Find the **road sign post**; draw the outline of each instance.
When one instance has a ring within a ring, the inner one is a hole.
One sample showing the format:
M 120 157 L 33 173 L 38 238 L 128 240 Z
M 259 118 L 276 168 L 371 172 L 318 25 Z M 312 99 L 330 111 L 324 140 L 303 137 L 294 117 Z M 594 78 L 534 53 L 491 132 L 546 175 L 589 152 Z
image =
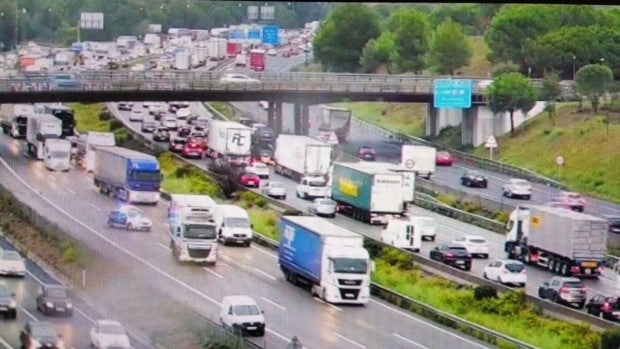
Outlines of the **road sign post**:
M 489 148 L 490 154 L 490 159 L 493 160 L 493 149 L 496 148 L 497 148 L 498 144 L 496 138 L 492 135 L 490 135 L 486 141 L 485 143 L 485 147 L 488 148 Z
M 558 170 L 560 179 L 562 179 L 562 168 L 563 168 L 565 163 L 565 159 L 562 155 L 558 155 L 555 159 L 555 162 L 558 166 Z

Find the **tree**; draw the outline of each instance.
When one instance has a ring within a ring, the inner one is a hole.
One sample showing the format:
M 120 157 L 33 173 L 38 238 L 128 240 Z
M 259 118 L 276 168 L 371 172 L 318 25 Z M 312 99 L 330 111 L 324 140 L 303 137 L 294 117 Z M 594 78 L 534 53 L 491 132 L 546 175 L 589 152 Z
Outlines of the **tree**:
M 536 100 L 536 93 L 533 85 L 527 78 L 520 73 L 516 72 L 502 74 L 494 79 L 487 89 L 487 93 L 489 102 L 489 106 L 493 113 L 503 113 L 508 112 L 510 115 L 510 120 L 511 134 L 514 135 L 514 112 L 520 110 L 525 113 L 533 107 Z
M 321 64 L 324 71 L 341 72 L 356 72 L 361 68 L 360 61 L 363 49 L 369 40 L 376 38 L 380 35 L 378 16 L 373 10 L 364 4 L 354 3 L 348 3 L 338 6 L 322 23 L 313 43 L 313 49 L 315 57 Z
M 390 31 L 385 31 L 376 39 L 371 39 L 366 45 L 363 50 L 362 56 L 360 59 L 360 64 L 365 72 L 374 72 L 381 66 L 385 66 L 389 74 L 391 71 L 390 66 L 391 56 L 394 51 L 394 44 L 393 35 Z
M 613 74 L 611 70 L 608 66 L 601 64 L 592 64 L 582 67 L 577 71 L 575 80 L 577 92 L 587 97 L 590 101 L 592 105 L 595 114 L 598 110 L 600 97 L 606 92 L 607 92 L 610 85 L 613 80 Z
M 493 70 L 491 74 L 493 79 L 494 78 L 503 74 L 511 72 L 519 72 L 519 66 L 511 62 L 502 62 L 497 65 Z
M 449 18 L 440 25 L 439 25 L 432 40 L 429 56 L 429 63 L 434 66 L 437 72 L 441 74 L 447 74 L 454 75 L 456 69 L 468 64 L 472 56 L 472 45 L 469 39 L 463 34 L 461 25 Z
M 545 75 L 542 82 L 542 86 L 539 92 L 539 95 L 541 99 L 546 101 L 545 107 L 545 111 L 547 112 L 553 127 L 555 123 L 555 117 L 556 107 L 555 102 L 561 94 L 560 77 L 555 73 L 550 73 Z
M 421 73 L 425 66 L 425 62 L 424 57 L 429 48 L 430 26 L 427 19 L 427 15 L 416 10 L 405 8 L 394 12 L 388 21 L 387 27 L 394 35 L 394 41 L 395 53 L 392 60 L 395 65 L 399 68 L 401 72 L 413 72 L 417 74 Z

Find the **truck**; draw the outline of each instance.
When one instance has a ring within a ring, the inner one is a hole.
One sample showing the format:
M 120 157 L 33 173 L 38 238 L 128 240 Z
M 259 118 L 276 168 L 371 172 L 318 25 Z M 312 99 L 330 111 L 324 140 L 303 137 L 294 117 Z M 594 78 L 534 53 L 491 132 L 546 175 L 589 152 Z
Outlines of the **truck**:
M 350 125 L 352 112 L 348 109 L 327 105 L 321 105 L 321 111 L 319 124 L 318 128 L 319 132 L 319 138 L 326 141 L 330 138 L 332 134 L 335 134 L 339 143 L 343 143 L 345 142 L 350 130 Z
M 558 207 L 539 205 L 519 205 L 510 215 L 506 227 L 508 232 L 506 238 L 504 249 L 509 259 L 516 259 L 545 268 L 552 272 L 569 276 L 598 278 L 605 258 L 608 224 L 606 220 L 595 216 Z
M 77 142 L 78 158 L 78 163 L 82 169 L 88 172 L 94 172 L 95 156 L 95 147 L 114 146 L 116 145 L 114 133 L 108 132 L 104 132 L 88 131 L 87 133 L 79 135 Z
M 245 54 L 241 53 L 240 53 L 235 56 L 235 58 L 234 63 L 236 67 L 245 67 L 246 65 L 247 58 Z
M 414 171 L 416 175 L 428 179 L 435 173 L 436 163 L 436 148 L 427 146 L 415 145 L 403 145 L 401 149 L 401 161 L 400 165 L 404 168 Z
M 259 71 L 263 71 L 265 68 L 265 57 L 266 51 L 263 49 L 254 49 L 250 50 L 250 67 L 252 70 Z
M 303 176 L 324 177 L 327 175 L 332 159 L 332 146 L 324 142 L 307 136 L 297 135 L 289 135 L 281 134 L 276 139 L 274 156 L 275 164 L 274 168 L 275 172 L 299 182 Z
M 242 51 L 242 44 L 239 42 L 232 42 L 228 41 L 226 44 L 226 53 L 229 58 L 233 58 Z
M 170 236 L 170 247 L 173 255 L 179 262 L 188 261 L 215 265 L 217 261 L 217 226 L 214 218 L 218 205 L 210 196 L 206 195 L 184 194 L 171 194 L 170 205 L 168 209 L 169 228 Z
M 205 42 L 208 52 L 209 60 L 213 61 L 217 61 L 222 59 L 226 56 L 227 50 L 227 43 L 226 39 L 217 37 L 213 37 Z
M 62 121 L 62 137 L 72 136 L 76 133 L 74 131 L 75 123 L 75 118 L 73 109 L 64 105 L 60 103 L 45 103 L 43 104 L 35 104 L 34 108 L 36 113 L 41 113 L 54 115 L 54 116 Z
M 277 224 L 280 237 L 278 253 L 278 262 L 287 281 L 295 285 L 302 284 L 309 286 L 313 295 L 317 295 L 327 302 L 332 303 L 366 304 L 370 297 L 370 273 L 374 267 L 368 252 L 363 246 L 363 236 L 327 221 L 321 218 L 312 216 L 282 216 Z
M 44 160 L 45 148 L 46 139 L 56 138 L 60 138 L 62 134 L 61 125 L 61 121 L 52 115 L 48 114 L 31 114 L 27 116 L 26 139 L 27 153 L 39 160 Z
M 69 140 L 57 138 L 49 138 L 45 140 L 43 154 L 43 162 L 47 169 L 54 171 L 60 171 L 67 172 L 71 167 L 72 144 Z
M 177 52 L 175 55 L 175 61 L 174 68 L 178 70 L 189 70 L 191 67 L 191 54 L 187 52 Z
M 2 104 L 0 108 L 0 125 L 4 133 L 9 135 L 13 138 L 26 138 L 27 119 L 27 115 L 34 114 L 34 109 L 32 105 L 28 104 Z
M 372 224 L 386 224 L 389 220 L 405 216 L 405 206 L 402 197 L 394 196 L 403 191 L 403 178 L 402 174 L 388 170 L 383 166 L 376 166 L 376 163 L 363 161 L 354 163 L 337 162 L 333 164 L 331 197 L 337 204 L 338 212 L 350 215 L 353 219 Z
M 400 173 L 403 177 L 403 187 L 401 192 L 404 203 L 413 203 L 415 198 L 415 172 L 402 166 L 398 164 L 389 163 L 385 162 L 374 162 L 374 165 L 369 165 L 376 167 L 383 167 L 387 170 L 397 173 Z
M 252 130 L 248 127 L 237 122 L 225 121 L 213 121 L 210 125 L 207 138 L 207 148 L 206 153 L 213 159 L 224 158 L 228 163 L 233 165 L 244 166 L 248 164 L 251 153 L 251 136 Z
M 114 146 L 106 146 L 104 147 L 95 147 L 94 174 L 94 183 L 99 189 L 100 193 L 117 198 L 128 203 L 146 203 L 156 205 L 160 197 L 160 185 L 161 179 L 160 166 L 156 157 L 133 150 Z

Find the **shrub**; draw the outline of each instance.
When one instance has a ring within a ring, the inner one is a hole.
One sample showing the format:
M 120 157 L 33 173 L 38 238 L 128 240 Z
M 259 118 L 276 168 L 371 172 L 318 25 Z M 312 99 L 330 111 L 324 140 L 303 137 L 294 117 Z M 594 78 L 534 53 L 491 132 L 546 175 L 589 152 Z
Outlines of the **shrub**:
M 287 209 L 281 214 L 284 216 L 298 216 L 303 215 L 303 212 L 298 210 L 292 209 Z
M 266 206 L 268 204 L 268 200 L 264 197 L 260 197 L 260 196 L 256 198 L 254 202 L 257 206 L 262 208 Z
M 112 119 L 110 112 L 106 109 L 106 110 L 100 112 L 99 115 L 99 120 L 102 121 L 108 121 Z
M 457 202 L 457 198 L 452 196 L 440 194 L 436 196 L 436 199 L 448 205 L 453 207 L 455 206 Z
M 79 252 L 78 251 L 74 244 L 70 243 L 67 243 L 63 245 L 61 254 L 63 262 L 69 264 L 73 263 L 77 261 Z
M 186 177 L 191 173 L 192 169 L 192 167 L 188 165 L 183 165 L 178 167 L 177 167 L 175 171 L 173 176 L 177 178 L 182 178 Z
M 614 328 L 610 328 L 602 332 L 600 345 L 600 349 L 615 349 L 620 348 L 620 329 Z
M 414 264 L 413 259 L 408 253 L 401 251 L 396 248 L 392 247 L 384 247 L 380 258 L 389 264 L 398 268 L 402 270 L 411 270 L 415 268 Z
M 497 298 L 497 290 L 494 286 L 488 285 L 480 285 L 474 288 L 474 299 L 479 301 L 482 300 L 492 298 Z
M 372 239 L 364 239 L 364 248 L 368 251 L 371 258 L 373 258 L 380 257 L 382 253 L 384 245 L 376 240 Z
M 123 123 L 120 121 L 116 119 L 112 119 L 111 121 L 110 119 L 110 127 L 109 125 L 110 132 L 112 132 L 123 127 Z

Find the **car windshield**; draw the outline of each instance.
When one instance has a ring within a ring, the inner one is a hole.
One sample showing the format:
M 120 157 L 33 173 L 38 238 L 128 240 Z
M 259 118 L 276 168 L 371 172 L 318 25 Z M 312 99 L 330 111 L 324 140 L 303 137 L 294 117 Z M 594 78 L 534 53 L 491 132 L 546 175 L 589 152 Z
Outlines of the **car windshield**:
M 187 224 L 186 229 L 184 233 L 184 237 L 194 239 L 214 239 L 216 236 L 216 229 L 214 225 L 203 225 Z
M 172 140 L 172 143 L 177 144 L 185 144 L 186 142 L 186 140 L 184 139 L 176 139 Z
M 237 305 L 233 307 L 233 311 L 235 315 L 242 316 L 254 315 L 258 315 L 261 313 L 257 306 L 255 305 Z
M 524 180 L 515 180 L 513 183 L 518 186 L 528 186 L 530 185 L 528 181 Z
M 22 260 L 22 258 L 17 251 L 4 251 L 1 258 L 4 260 Z
M 142 213 L 135 211 L 130 211 L 126 212 L 127 216 L 131 218 L 138 218 L 143 216 Z
M 325 182 L 321 180 L 312 180 L 314 181 L 309 181 L 308 184 L 311 187 L 321 187 L 325 186 Z
M 0 285 L 0 297 L 4 298 L 11 297 L 11 293 L 8 287 L 4 286 L 5 285 Z
M 468 250 L 464 247 L 452 246 L 448 248 L 451 252 L 462 253 L 466 253 L 467 251 Z
M 51 288 L 47 289 L 47 295 L 52 298 L 67 298 L 67 293 L 65 289 L 63 288 Z
M 44 338 L 42 337 L 48 338 L 55 342 L 58 339 L 57 334 L 52 326 L 50 325 L 39 323 L 34 323 L 32 324 L 31 325 L 31 332 L 33 336 L 33 337 L 40 338 Z
M 506 269 L 511 272 L 520 272 L 525 269 L 524 265 L 519 263 L 508 263 L 504 265 Z
M 101 333 L 110 334 L 121 335 L 126 334 L 125 330 L 121 325 L 115 324 L 100 324 L 100 331 Z
M 275 188 L 282 188 L 285 186 L 282 183 L 278 182 L 271 182 L 270 185 L 270 187 Z
M 366 274 L 368 265 L 367 260 L 363 259 L 343 258 L 332 258 L 331 260 L 333 264 L 333 271 L 337 273 L 343 273 Z
M 486 240 L 481 238 L 473 238 L 469 239 L 470 244 L 471 243 L 478 244 L 482 244 L 486 243 Z
M 564 281 L 563 286 L 570 288 L 582 288 L 583 286 L 581 282 L 574 282 L 568 281 L 570 282 L 565 282 Z
M 229 217 L 224 220 L 227 227 L 236 228 L 249 228 L 250 226 L 248 219 L 240 217 Z
M 322 205 L 334 205 L 336 204 L 335 201 L 334 201 L 327 199 L 320 199 L 322 200 L 317 200 L 317 204 Z

